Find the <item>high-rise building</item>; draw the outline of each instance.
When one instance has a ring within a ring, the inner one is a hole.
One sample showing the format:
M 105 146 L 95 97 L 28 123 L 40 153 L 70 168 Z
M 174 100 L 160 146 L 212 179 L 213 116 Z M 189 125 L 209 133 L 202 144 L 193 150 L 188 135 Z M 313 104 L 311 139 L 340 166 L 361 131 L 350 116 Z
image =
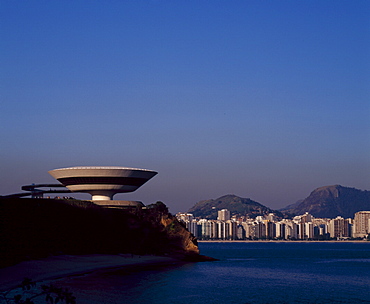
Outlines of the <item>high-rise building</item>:
M 194 219 L 193 214 L 187 213 L 177 213 L 176 216 L 179 221 L 188 222 L 190 222 Z
M 229 239 L 235 240 L 237 237 L 237 222 L 230 220 L 227 221 L 229 232 Z
M 274 213 L 270 213 L 266 216 L 266 220 L 269 220 L 271 222 L 275 222 L 276 221 L 276 217 Z
M 313 216 L 307 212 L 305 214 L 301 216 L 301 222 L 305 223 L 310 222 L 312 222 L 313 218 Z
M 350 236 L 350 223 L 349 219 L 345 219 L 339 216 L 337 218 L 330 220 L 329 225 L 329 229 L 330 237 L 335 238 L 351 237 Z
M 191 232 L 195 237 L 199 237 L 198 225 L 196 220 L 193 220 L 185 222 L 186 224 L 186 226 L 190 233 Z
M 314 235 L 314 226 L 312 222 L 307 222 L 303 225 L 305 225 L 305 237 L 308 239 L 313 239 Z
M 354 221 L 354 232 L 353 236 L 356 237 L 364 237 L 370 233 L 370 211 L 360 211 L 356 213 L 355 212 Z
M 265 239 L 266 237 L 266 226 L 264 222 L 256 222 L 255 225 L 255 237 L 259 239 Z
M 210 224 L 209 226 L 208 220 L 204 219 L 202 219 L 198 221 L 198 225 L 202 228 L 200 228 L 200 235 L 202 239 L 209 239 L 209 234 L 210 236 L 209 229 Z
M 236 230 L 237 228 L 236 233 L 236 237 L 238 240 L 242 240 L 245 239 L 246 235 L 245 230 L 243 226 L 244 225 L 238 224 Z
M 222 221 L 221 221 L 217 223 L 218 229 L 218 238 L 224 240 L 228 239 L 229 235 L 229 233 L 228 224 L 226 222 Z
M 210 238 L 213 239 L 217 239 L 218 237 L 218 230 L 217 221 L 213 220 L 209 221 L 210 223 Z
M 230 220 L 230 211 L 226 209 L 223 209 L 218 211 L 218 217 L 217 219 L 221 221 L 226 221 Z
M 286 224 L 283 222 L 277 222 L 276 224 L 275 222 L 276 230 L 276 238 L 281 239 L 286 239 Z
M 265 220 L 266 232 L 266 237 L 269 239 L 274 239 L 276 236 L 276 227 L 275 223 L 267 220 L 266 222 Z

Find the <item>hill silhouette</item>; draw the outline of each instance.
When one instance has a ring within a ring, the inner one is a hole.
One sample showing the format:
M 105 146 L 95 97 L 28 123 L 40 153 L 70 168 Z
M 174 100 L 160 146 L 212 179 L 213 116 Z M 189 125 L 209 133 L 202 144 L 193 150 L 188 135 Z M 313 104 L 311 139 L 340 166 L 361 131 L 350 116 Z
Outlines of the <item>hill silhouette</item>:
M 307 212 L 316 217 L 330 218 L 334 218 L 338 216 L 341 216 L 345 218 L 353 218 L 355 213 L 359 211 L 370 210 L 370 191 L 365 191 L 354 188 L 346 187 L 339 185 L 332 185 L 318 188 L 311 192 L 309 196 L 297 205 L 294 204 L 280 210 L 283 212 L 298 215 Z
M 226 195 L 215 199 L 204 200 L 195 204 L 188 212 L 193 214 L 195 217 L 199 217 L 207 219 L 217 219 L 217 214 L 219 210 L 224 209 L 228 209 L 232 215 L 255 217 L 255 216 L 267 214 L 273 212 L 279 215 L 283 215 L 279 211 L 273 210 L 259 203 L 248 198 L 244 198 L 231 194 Z

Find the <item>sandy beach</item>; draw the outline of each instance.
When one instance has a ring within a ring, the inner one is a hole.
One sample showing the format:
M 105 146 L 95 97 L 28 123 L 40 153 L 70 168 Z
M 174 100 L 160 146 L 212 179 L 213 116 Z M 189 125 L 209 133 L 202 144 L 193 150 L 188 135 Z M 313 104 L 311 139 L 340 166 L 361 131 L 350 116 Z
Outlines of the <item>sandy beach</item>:
M 139 266 L 157 264 L 163 264 L 180 263 L 179 260 L 170 257 L 150 256 L 140 256 L 128 254 L 123 254 L 121 255 L 83 255 L 79 256 L 69 255 L 65 255 L 49 257 L 44 259 L 22 262 L 16 265 L 0 269 L 0 291 L 10 290 L 17 287 L 25 277 L 29 278 L 36 282 L 58 278 L 71 275 L 85 274 L 99 269 L 118 268 L 128 266 Z

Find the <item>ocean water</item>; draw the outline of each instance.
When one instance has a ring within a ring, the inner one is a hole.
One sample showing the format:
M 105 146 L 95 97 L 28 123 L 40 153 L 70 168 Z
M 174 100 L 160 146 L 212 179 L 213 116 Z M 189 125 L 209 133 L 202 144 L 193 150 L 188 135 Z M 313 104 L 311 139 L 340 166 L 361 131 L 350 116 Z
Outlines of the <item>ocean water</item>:
M 101 271 L 86 275 L 67 278 L 58 281 L 57 285 L 69 288 L 77 298 L 78 304 L 89 303 L 162 303 L 288 303 L 370 303 L 370 243 L 328 242 L 319 243 L 289 242 L 233 242 L 217 243 L 206 242 L 198 244 L 202 254 L 221 259 L 213 262 L 192 263 L 162 267 L 155 266 L 132 270 Z

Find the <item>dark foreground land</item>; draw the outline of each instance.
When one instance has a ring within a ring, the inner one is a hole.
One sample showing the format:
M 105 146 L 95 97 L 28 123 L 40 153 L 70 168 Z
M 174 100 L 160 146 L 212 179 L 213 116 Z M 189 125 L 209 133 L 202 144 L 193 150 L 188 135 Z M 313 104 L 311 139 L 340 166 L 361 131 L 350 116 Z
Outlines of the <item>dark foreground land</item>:
M 121 269 L 139 269 L 143 267 L 153 266 L 164 267 L 176 264 L 186 263 L 170 257 L 156 256 L 151 255 L 141 256 L 128 254 L 108 255 L 94 254 L 92 255 L 65 255 L 53 256 L 46 258 L 36 260 L 24 261 L 10 267 L 0 268 L 0 293 L 6 291 L 15 289 L 26 278 L 32 278 L 31 280 L 36 283 L 41 281 L 50 280 L 90 273 L 98 270 Z
M 160 202 L 150 205 L 145 209 L 138 208 L 118 209 L 106 208 L 96 205 L 89 201 L 53 199 L 38 199 L 0 199 L 0 268 L 11 266 L 20 262 L 61 255 L 117 254 L 153 255 L 162 256 L 169 256 L 180 260 L 197 261 L 207 259 L 200 255 L 196 240 L 175 217 L 170 214 L 166 206 Z

